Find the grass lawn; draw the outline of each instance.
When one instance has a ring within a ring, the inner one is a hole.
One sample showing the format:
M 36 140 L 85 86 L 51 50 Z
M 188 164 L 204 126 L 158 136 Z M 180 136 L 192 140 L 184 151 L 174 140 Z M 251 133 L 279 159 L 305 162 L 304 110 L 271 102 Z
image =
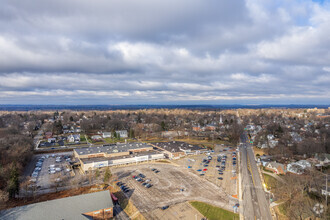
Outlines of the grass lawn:
M 121 139 L 116 138 L 112 139 L 114 138 L 105 138 L 103 139 L 106 143 L 113 144 L 118 142 L 123 143 L 125 142 L 125 139 L 126 139 L 128 143 L 132 142 L 136 142 L 136 140 L 133 140 L 128 138 L 119 138 Z
M 276 187 L 277 180 L 273 177 L 267 174 L 263 174 L 263 175 L 267 189 L 269 190 L 271 187 L 272 189 Z
M 194 201 L 189 203 L 195 208 L 203 215 L 209 220 L 234 220 L 239 219 L 239 215 L 229 211 L 225 210 L 221 208 L 210 205 L 206 203 Z
M 81 135 L 80 138 L 80 142 L 86 142 L 86 140 L 85 135 Z

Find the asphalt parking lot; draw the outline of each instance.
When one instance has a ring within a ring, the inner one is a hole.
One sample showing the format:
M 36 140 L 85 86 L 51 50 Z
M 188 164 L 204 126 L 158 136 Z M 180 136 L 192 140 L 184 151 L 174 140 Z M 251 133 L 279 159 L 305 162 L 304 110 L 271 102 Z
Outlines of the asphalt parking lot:
M 183 203 L 180 203 L 172 206 L 165 210 L 160 209 L 156 209 L 150 212 L 146 213 L 144 213 L 144 217 L 147 219 L 160 220 L 187 220 L 198 219 L 202 219 L 204 216 L 201 214 L 187 202 Z
M 222 188 L 227 194 L 232 195 L 238 195 L 237 182 L 237 165 L 233 165 L 233 153 L 236 150 L 225 147 L 219 147 L 212 153 L 210 155 L 212 158 L 208 164 L 202 162 L 204 159 L 208 159 L 208 155 L 202 154 L 198 155 L 194 155 L 175 161 L 178 165 L 188 168 L 192 172 L 213 183 Z M 221 172 L 224 173 L 220 175 L 218 169 L 220 169 L 223 163 L 217 161 L 219 155 L 223 159 L 224 155 L 227 157 L 225 161 L 225 169 Z M 223 179 L 219 179 L 220 176 Z
M 188 201 L 195 200 L 209 203 L 232 211 L 233 205 L 238 201 L 224 192 L 222 188 L 191 172 L 187 169 L 169 164 L 154 164 L 150 163 L 134 166 L 116 168 L 112 168 L 112 172 L 117 179 L 125 184 L 130 190 L 130 191 L 124 194 L 132 200 L 135 206 L 139 209 L 142 214 L 148 213 L 168 205 L 170 208 L 174 205 Z M 140 182 L 136 181 L 133 177 L 141 173 L 145 176 L 144 180 L 150 179 L 151 181 L 152 187 L 148 188 L 144 187 Z M 152 171 L 153 167 L 159 170 L 159 174 Z
M 64 157 L 71 157 L 73 153 L 69 152 L 68 153 L 42 154 L 34 156 L 37 158 L 34 158 L 29 166 L 30 172 L 27 172 L 33 181 L 33 182 L 38 188 L 39 189 L 46 189 L 51 188 L 55 181 L 59 183 L 63 181 L 66 177 L 67 179 L 71 178 L 71 172 L 66 170 L 69 168 L 68 163 Z M 36 165 L 41 158 L 43 158 L 43 160 L 40 171 L 38 171 L 38 176 L 33 178 L 32 174 L 35 169 Z M 50 166 L 54 166 L 53 167 L 54 172 L 50 175 Z M 60 162 L 56 162 L 56 158 L 61 158 Z

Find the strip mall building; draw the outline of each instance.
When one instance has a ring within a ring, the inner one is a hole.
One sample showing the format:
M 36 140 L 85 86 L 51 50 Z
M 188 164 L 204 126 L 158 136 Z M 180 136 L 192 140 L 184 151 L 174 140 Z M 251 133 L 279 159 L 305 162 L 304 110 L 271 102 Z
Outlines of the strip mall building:
M 145 161 L 150 161 L 164 158 L 164 153 L 150 145 L 145 143 L 128 143 L 126 144 L 120 144 L 105 146 L 92 147 L 75 149 L 74 152 L 74 157 L 78 159 L 80 163 L 82 170 L 86 172 L 91 169 L 92 170 L 103 167 L 121 165 L 133 163 L 137 163 Z

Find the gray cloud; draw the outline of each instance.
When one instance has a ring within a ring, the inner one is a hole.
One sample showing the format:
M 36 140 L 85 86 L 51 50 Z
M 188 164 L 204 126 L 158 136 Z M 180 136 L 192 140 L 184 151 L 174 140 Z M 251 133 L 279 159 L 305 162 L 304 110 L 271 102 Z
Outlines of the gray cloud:
M 328 3 L 320 4 L 310 1 L 289 1 L 280 0 L 275 2 L 258 0 L 218 1 L 186 0 L 178 2 L 173 0 L 164 2 L 148 0 L 134 2 L 125 0 L 117 1 L 65 1 L 61 0 L 53 1 L 30 0 L 26 1 L 7 0 L 3 2 L 0 13 L 0 104 L 9 103 L 57 104 L 64 103 L 84 104 L 167 103 L 298 103 L 330 103 L 330 84 L 330 7 Z

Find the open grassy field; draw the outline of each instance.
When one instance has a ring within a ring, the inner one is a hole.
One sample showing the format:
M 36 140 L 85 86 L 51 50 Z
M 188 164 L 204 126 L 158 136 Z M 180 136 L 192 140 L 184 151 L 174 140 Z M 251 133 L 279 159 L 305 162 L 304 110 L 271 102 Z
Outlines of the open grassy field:
M 221 208 L 210 205 L 206 203 L 195 201 L 189 203 L 195 208 L 203 215 L 208 219 L 211 220 L 234 220 L 239 219 L 239 215 L 235 213 L 225 210 Z
M 267 188 L 269 191 L 272 187 L 272 189 L 276 187 L 276 184 L 277 180 L 273 177 L 267 174 L 263 174 L 264 180 Z

